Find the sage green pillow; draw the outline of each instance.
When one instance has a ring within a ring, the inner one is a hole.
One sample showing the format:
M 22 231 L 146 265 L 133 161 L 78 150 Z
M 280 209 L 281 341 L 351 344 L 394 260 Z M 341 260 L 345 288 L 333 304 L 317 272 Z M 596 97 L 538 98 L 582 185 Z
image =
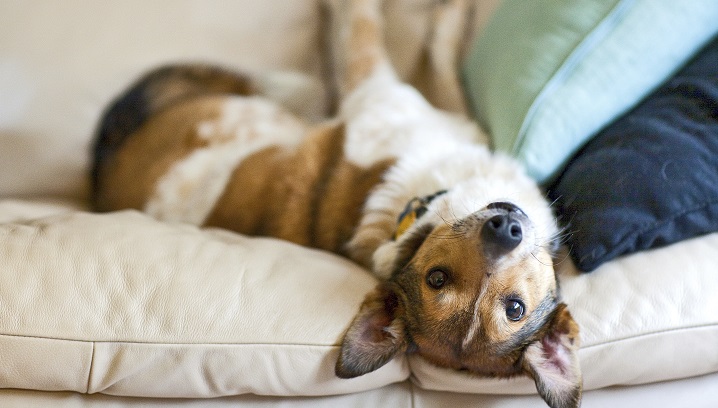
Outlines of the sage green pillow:
M 562 168 L 575 152 L 603 127 L 636 104 L 677 70 L 718 31 L 718 1 L 712 0 L 534 0 L 528 1 L 504 0 L 470 53 L 463 68 L 464 80 L 469 101 L 475 115 L 491 134 L 493 146 L 496 150 L 507 152 L 524 163 L 530 175 L 540 182 L 550 181 Z

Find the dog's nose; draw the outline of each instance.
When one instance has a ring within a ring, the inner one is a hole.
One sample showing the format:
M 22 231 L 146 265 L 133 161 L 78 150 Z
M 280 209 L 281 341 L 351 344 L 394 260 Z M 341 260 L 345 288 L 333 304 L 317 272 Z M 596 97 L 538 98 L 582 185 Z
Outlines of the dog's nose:
M 484 247 L 491 255 L 498 256 L 509 252 L 518 246 L 522 239 L 523 234 L 521 224 L 511 213 L 506 213 L 493 216 L 485 222 L 482 228 L 481 235 L 484 242 Z

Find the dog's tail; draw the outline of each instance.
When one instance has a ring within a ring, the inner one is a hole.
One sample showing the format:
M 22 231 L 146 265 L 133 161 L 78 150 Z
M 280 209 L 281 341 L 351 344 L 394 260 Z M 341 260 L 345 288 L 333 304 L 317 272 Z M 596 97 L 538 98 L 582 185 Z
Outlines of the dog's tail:
M 239 73 L 215 66 L 203 64 L 180 64 L 160 67 L 143 76 L 112 102 L 103 114 L 96 132 L 92 149 L 93 162 L 91 173 L 91 199 L 95 207 L 100 185 L 102 168 L 122 146 L 129 136 L 136 132 L 150 116 L 170 106 L 184 100 L 212 94 L 241 95 L 245 96 L 262 95 L 284 104 L 291 110 L 302 110 L 309 115 L 319 115 L 318 111 L 323 109 L 323 91 L 317 88 L 317 82 L 297 74 L 287 74 L 251 75 Z

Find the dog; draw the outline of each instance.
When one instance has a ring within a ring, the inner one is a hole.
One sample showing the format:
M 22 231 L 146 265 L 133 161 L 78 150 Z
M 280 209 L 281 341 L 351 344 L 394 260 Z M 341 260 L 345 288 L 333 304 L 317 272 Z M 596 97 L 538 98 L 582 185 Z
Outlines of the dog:
M 401 353 L 416 353 L 437 366 L 466 371 L 474 375 L 506 378 L 522 374 L 532 377 L 542 398 L 552 407 L 578 407 L 583 387 L 578 360 L 579 328 L 561 299 L 553 264 L 558 232 L 553 214 L 541 191 L 513 159 L 489 152 L 480 128 L 465 116 L 433 108 L 416 89 L 400 81 L 384 51 L 381 0 L 348 0 L 328 2 L 339 33 L 335 53 L 340 103 L 338 116 L 320 123 L 310 123 L 270 99 L 277 94 L 277 82 L 208 65 L 188 64 L 159 68 L 140 79 L 110 105 L 101 119 L 94 148 L 93 204 L 101 212 L 135 207 L 159 219 L 226 228 L 245 234 L 270 236 L 344 255 L 372 270 L 382 281 L 367 297 L 342 339 L 335 375 L 347 379 L 374 371 Z M 457 84 L 446 92 L 460 92 L 454 67 L 445 60 L 456 58 L 458 38 L 455 20 L 438 24 L 466 5 L 460 0 L 440 3 L 434 41 L 442 59 L 434 60 L 439 82 Z

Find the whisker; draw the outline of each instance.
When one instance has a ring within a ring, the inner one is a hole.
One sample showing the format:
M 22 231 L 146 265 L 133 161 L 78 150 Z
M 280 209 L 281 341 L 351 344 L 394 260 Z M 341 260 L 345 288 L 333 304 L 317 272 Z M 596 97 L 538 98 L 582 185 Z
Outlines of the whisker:
M 546 263 L 540 260 L 534 251 L 531 251 L 530 254 L 536 261 L 545 266 L 551 267 L 554 266 L 554 262 L 550 263 Z M 536 249 L 538 250 L 539 248 L 537 247 Z
M 442 216 L 437 210 L 435 213 L 442 221 L 447 227 L 452 228 L 453 228 L 453 224 Z
M 556 198 L 549 203 L 549 207 L 553 208 L 558 201 L 563 197 L 561 196 L 557 196 Z M 549 193 L 548 191 L 545 191 L 543 195 L 544 195 L 544 199 L 548 202 L 550 198 Z
M 555 265 L 560 265 L 564 262 L 570 259 L 570 251 L 566 251 L 562 258 L 560 259 L 555 259 L 554 262 Z
M 441 234 L 433 236 L 433 238 L 437 239 L 446 240 L 453 240 L 461 238 L 464 236 L 462 233 L 457 233 L 453 234 Z

